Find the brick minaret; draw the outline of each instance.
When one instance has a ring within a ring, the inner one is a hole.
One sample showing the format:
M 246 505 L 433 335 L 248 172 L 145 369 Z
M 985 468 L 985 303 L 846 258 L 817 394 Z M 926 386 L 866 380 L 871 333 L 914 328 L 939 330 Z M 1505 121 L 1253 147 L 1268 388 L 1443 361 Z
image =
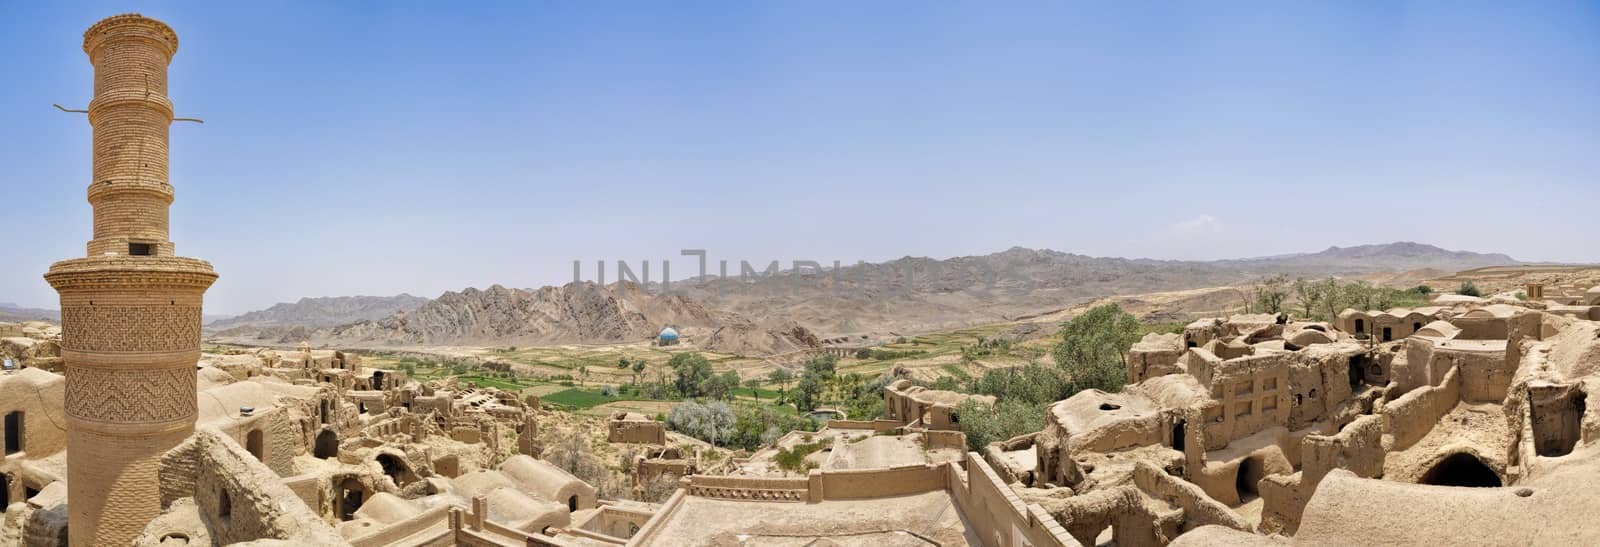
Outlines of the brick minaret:
M 159 457 L 193 433 L 197 406 L 195 366 L 199 357 L 202 296 L 217 276 L 205 260 L 176 257 L 168 233 L 168 209 L 175 196 L 168 179 L 168 131 L 174 109 L 167 95 L 167 66 L 179 46 L 175 33 L 161 21 L 131 14 L 106 18 L 85 31 L 83 47 L 94 67 L 94 95 L 87 112 L 93 131 L 93 178 L 86 193 L 93 208 L 93 239 L 87 243 L 88 257 L 57 262 L 44 277 L 60 294 L 66 386 L 69 540 L 73 546 L 128 545 L 161 510 L 158 475 Z

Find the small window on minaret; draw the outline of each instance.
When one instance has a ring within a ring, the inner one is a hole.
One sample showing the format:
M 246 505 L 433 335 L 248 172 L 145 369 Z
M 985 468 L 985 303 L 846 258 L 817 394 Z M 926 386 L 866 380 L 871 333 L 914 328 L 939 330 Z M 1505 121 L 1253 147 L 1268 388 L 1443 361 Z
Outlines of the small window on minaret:
M 129 250 L 128 254 L 131 256 L 150 256 L 153 254 L 152 249 L 152 245 L 148 243 L 129 243 Z

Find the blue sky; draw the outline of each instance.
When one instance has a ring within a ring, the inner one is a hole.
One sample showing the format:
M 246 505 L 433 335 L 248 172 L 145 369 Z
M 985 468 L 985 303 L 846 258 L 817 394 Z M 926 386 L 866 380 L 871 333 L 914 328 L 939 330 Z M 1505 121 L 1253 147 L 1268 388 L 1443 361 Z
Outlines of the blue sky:
M 573 259 L 628 261 L 673 259 L 675 278 L 692 269 L 681 248 L 707 248 L 712 260 L 866 260 L 989 253 L 1015 245 L 1107 256 L 1210 259 L 1309 251 L 1339 245 L 1409 240 L 1538 260 L 1600 262 L 1600 231 L 1593 222 L 1600 196 L 1600 3 L 1364 2 L 745 2 L 180 2 L 22 3 L 0 0 L 0 53 L 7 59 L 0 91 L 0 175 L 11 242 L 0 275 L 0 301 L 54 308 L 55 296 L 40 276 L 54 260 L 82 255 L 89 236 L 90 127 L 82 117 L 55 112 L 50 103 L 81 107 L 90 99 L 92 70 L 81 50 L 81 32 L 101 17 L 134 10 L 170 23 L 181 36 L 169 92 L 180 115 L 206 118 L 206 125 L 178 124 L 172 130 L 173 234 L 179 254 L 210 259 L 223 276 L 208 294 L 208 313 L 235 313 L 305 296 L 439 292 L 492 284 L 525 287 L 570 281 Z

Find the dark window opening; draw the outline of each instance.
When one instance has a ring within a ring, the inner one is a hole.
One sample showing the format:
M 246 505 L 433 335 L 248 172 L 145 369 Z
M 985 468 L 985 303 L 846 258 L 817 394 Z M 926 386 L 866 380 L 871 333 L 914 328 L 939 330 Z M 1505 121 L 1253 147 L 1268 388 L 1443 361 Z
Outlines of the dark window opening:
M 264 441 L 264 433 L 260 430 L 253 430 L 247 436 L 247 441 L 246 445 L 247 451 L 255 457 L 259 461 L 265 462 Z
M 574 512 L 578 510 L 578 497 L 575 495 L 569 497 L 568 502 L 569 512 Z
M 1413 332 L 1419 331 L 1423 328 L 1423 324 L 1419 322 L 1414 322 L 1413 325 Z
M 24 500 L 30 499 L 36 496 L 40 493 L 40 490 L 35 488 L 29 487 L 24 487 Z
M 319 412 L 320 422 L 323 424 L 329 424 L 330 405 L 327 400 L 321 400 L 319 408 Z
M 1456 453 L 1442 460 L 1426 473 L 1419 482 L 1423 484 L 1465 487 L 1502 487 L 1501 479 L 1494 471 L 1473 455 L 1466 453 Z
M 358 409 L 359 413 L 363 414 L 367 413 L 366 403 L 362 402 L 358 402 Z
M 1350 387 L 1354 390 L 1363 384 L 1366 357 L 1359 355 L 1349 357 L 1347 365 L 1347 374 Z
M 384 389 L 384 373 L 381 371 L 374 371 L 372 378 L 372 388 L 376 390 L 380 390 Z
M 6 508 L 10 505 L 10 480 L 8 476 L 4 475 L 0 475 L 0 513 L 4 513 Z
M 323 430 L 316 436 L 314 451 L 314 456 L 323 459 L 329 459 L 338 457 L 339 443 L 337 434 L 331 430 Z
M 1384 327 L 1382 330 L 1382 341 L 1392 341 L 1392 329 L 1389 327 Z
M 218 500 L 218 508 L 217 512 L 218 516 L 225 524 L 231 517 L 231 499 L 226 489 L 219 491 Z
M 128 254 L 131 256 L 151 256 L 153 253 L 153 246 L 148 243 L 129 243 L 129 249 Z
M 959 423 L 959 414 L 952 412 L 950 415 L 950 423 L 955 424 Z
M 24 415 L 23 411 L 15 411 L 7 414 L 4 419 L 4 453 L 8 455 L 22 451 L 24 446 L 23 439 Z
M 1099 406 L 1099 410 L 1108 411 L 1117 410 L 1121 408 L 1120 405 L 1109 403 L 1103 403 Z
M 1365 323 L 1363 319 L 1355 319 L 1354 324 L 1355 333 L 1360 334 L 1365 332 Z
M 1172 437 L 1171 444 L 1172 448 L 1182 452 L 1185 448 L 1186 421 L 1180 419 L 1175 422 L 1172 429 Z

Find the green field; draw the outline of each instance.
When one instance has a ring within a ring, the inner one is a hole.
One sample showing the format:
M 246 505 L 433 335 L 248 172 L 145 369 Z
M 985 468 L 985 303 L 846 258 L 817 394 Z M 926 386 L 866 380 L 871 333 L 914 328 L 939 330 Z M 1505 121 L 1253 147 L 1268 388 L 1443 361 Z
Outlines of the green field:
M 636 398 L 624 397 L 608 397 L 596 391 L 576 388 L 572 388 L 539 397 L 542 403 L 552 403 L 575 409 L 585 409 L 590 408 L 611 402 L 627 400 L 636 400 Z

